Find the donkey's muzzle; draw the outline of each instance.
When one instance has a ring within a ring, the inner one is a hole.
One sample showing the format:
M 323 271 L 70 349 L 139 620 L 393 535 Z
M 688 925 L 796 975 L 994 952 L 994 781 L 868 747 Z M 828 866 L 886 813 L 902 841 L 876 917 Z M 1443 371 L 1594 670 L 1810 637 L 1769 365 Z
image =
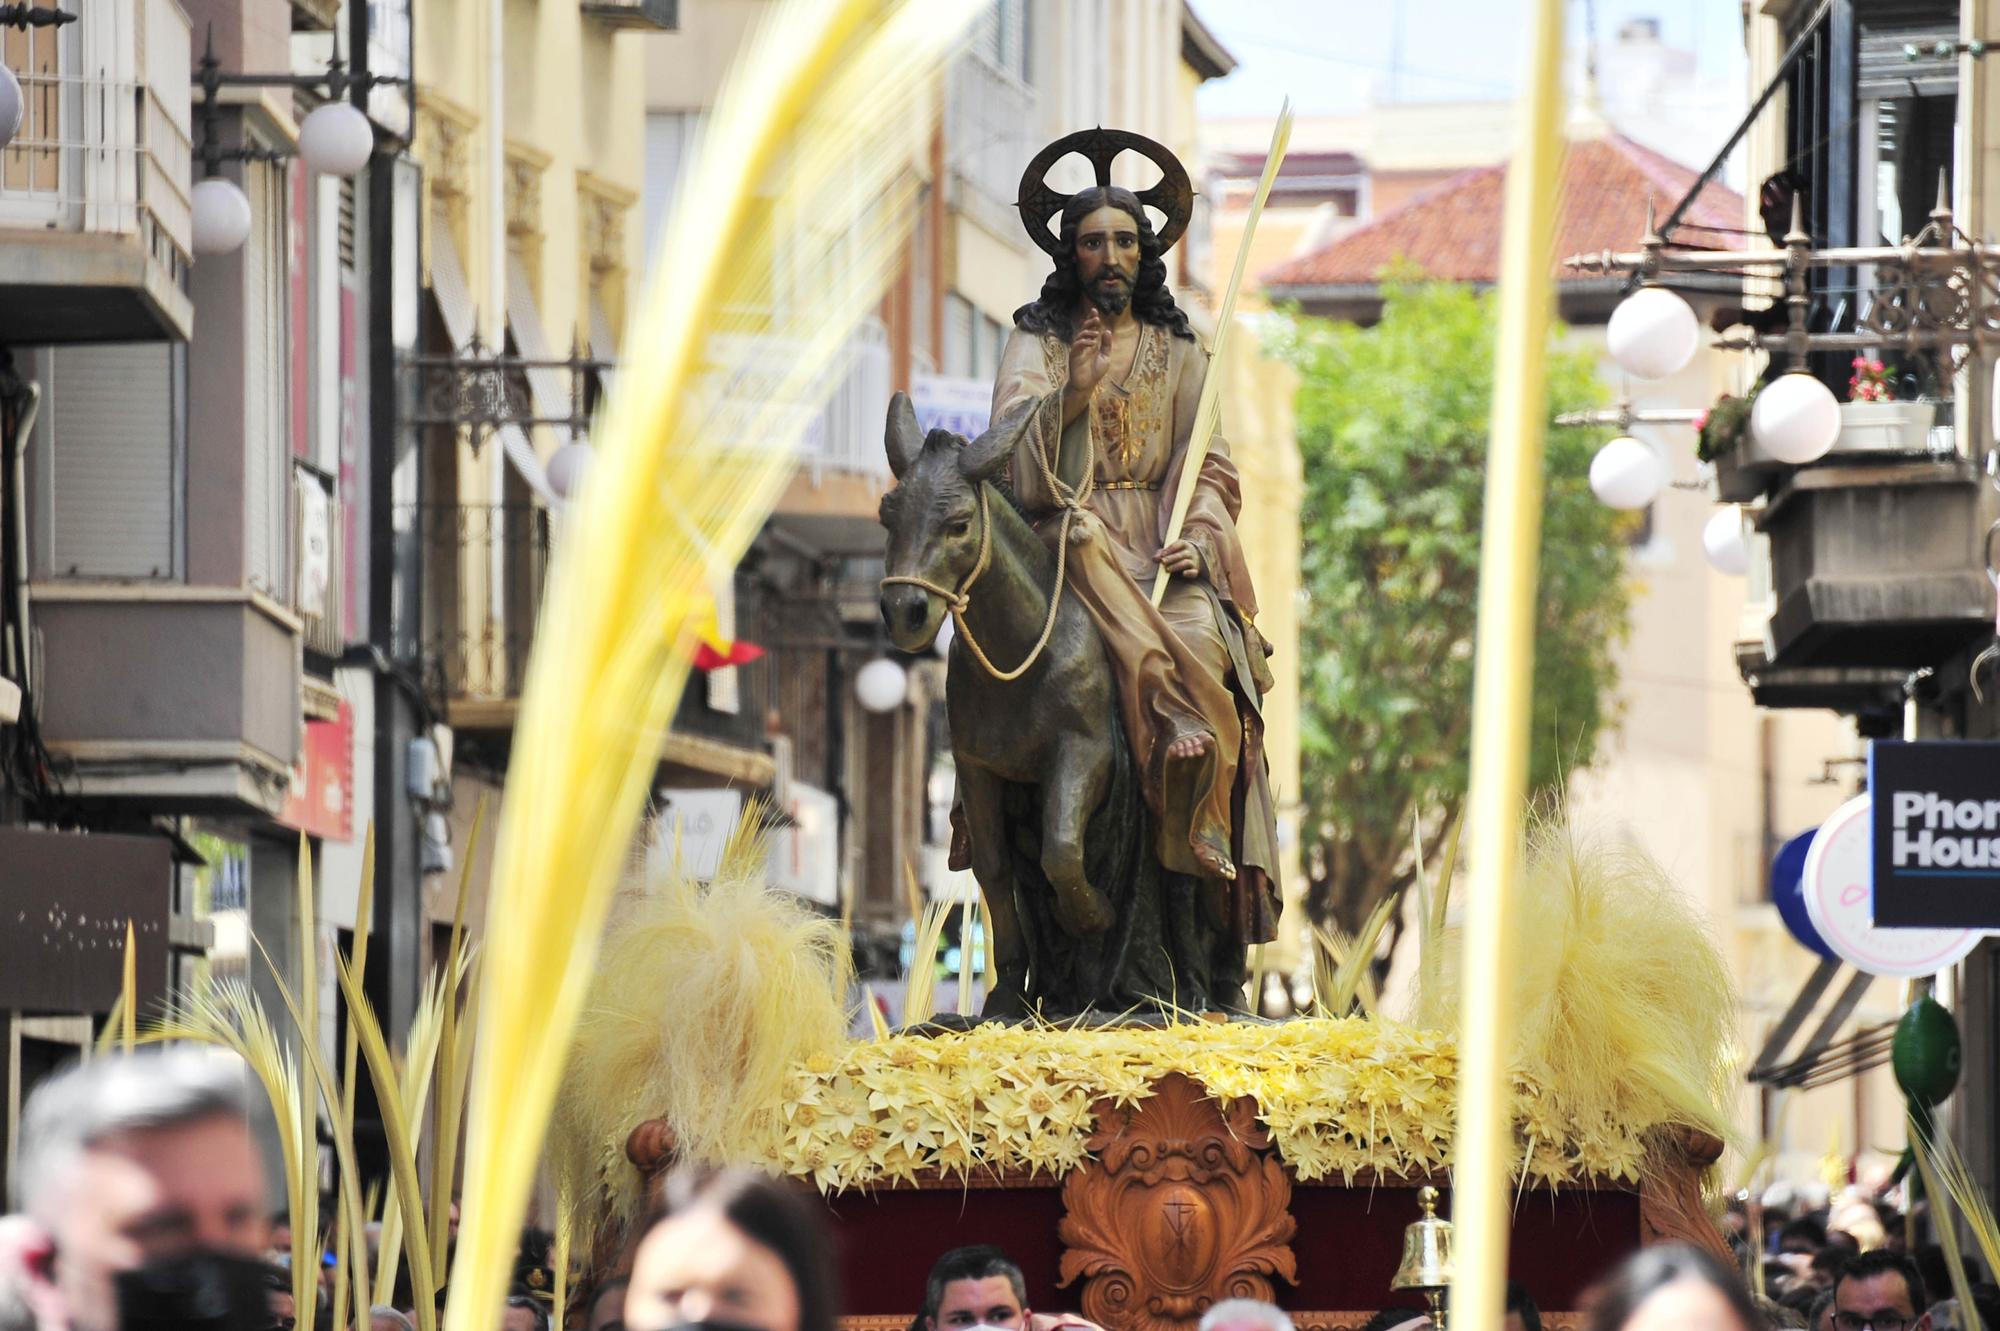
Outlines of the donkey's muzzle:
M 921 632 L 929 619 L 929 595 L 920 588 L 905 585 L 885 588 L 881 593 L 880 604 L 884 624 L 892 635 L 913 635 Z

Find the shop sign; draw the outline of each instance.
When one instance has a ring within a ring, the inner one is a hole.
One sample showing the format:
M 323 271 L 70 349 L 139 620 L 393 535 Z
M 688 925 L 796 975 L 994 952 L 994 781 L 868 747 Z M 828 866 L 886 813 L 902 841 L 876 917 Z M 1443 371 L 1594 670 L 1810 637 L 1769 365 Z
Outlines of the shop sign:
M 286 802 L 278 817 L 279 823 L 312 836 L 344 842 L 353 840 L 353 758 L 354 730 L 351 704 L 343 699 L 335 721 L 309 720 L 305 726 L 305 737 L 299 762 L 293 769 Z
M 2000 929 L 2000 743 L 1971 741 L 1883 742 L 1871 746 L 1870 787 L 1875 796 L 1873 822 L 1874 842 L 1873 917 L 1877 926 Z
M 1808 853 L 1803 876 L 1803 896 L 1813 927 L 1836 955 L 1863 971 L 1880 976 L 1915 977 L 1932 975 L 1959 961 L 1976 946 L 1982 935 L 1978 930 L 1883 927 L 1872 919 L 1873 841 L 1871 819 L 1875 801 L 1865 793 L 1844 804 L 1820 828 Z

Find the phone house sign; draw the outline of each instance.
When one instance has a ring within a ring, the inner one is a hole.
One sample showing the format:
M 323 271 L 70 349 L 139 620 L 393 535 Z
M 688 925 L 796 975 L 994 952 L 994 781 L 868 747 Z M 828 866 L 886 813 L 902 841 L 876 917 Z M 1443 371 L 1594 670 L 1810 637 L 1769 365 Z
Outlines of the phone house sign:
M 1877 926 L 2000 929 L 2000 744 L 1968 741 L 1904 742 L 1877 741 L 1870 752 L 1870 787 L 1873 798 L 1873 918 Z

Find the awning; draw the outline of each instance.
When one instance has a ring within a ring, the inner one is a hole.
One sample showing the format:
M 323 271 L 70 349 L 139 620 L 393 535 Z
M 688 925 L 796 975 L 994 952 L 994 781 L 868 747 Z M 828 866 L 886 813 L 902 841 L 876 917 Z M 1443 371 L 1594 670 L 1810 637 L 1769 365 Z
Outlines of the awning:
M 432 287 L 455 352 L 464 352 L 472 342 L 476 328 L 475 307 L 450 231 L 439 226 L 432 231 Z M 524 430 L 513 424 L 502 424 L 496 431 L 507 459 L 528 486 L 549 506 L 559 507 L 562 502 L 548 483 L 545 470 Z M 503 348 L 492 348 L 489 354 L 500 355 Z M 537 414 L 544 414 L 537 402 Z
M 568 357 L 554 352 L 544 331 L 525 263 L 519 255 L 510 253 L 508 263 L 507 309 L 509 326 L 520 355 L 529 362 L 557 362 Z M 538 367 L 531 365 L 526 372 L 536 417 L 548 420 L 571 417 L 573 406 L 565 372 L 548 365 Z M 553 426 L 565 435 L 570 433 L 565 427 Z

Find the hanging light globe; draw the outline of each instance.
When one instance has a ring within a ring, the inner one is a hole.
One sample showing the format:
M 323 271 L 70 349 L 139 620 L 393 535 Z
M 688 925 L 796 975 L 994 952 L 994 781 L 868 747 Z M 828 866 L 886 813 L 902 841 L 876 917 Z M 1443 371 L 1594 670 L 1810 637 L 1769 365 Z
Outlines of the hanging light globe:
M 1679 372 L 1691 361 L 1699 346 L 1699 323 L 1693 309 L 1677 294 L 1660 286 L 1645 286 L 1629 295 L 1613 312 L 1606 329 L 1607 347 L 1613 359 L 1629 374 L 1639 379 L 1654 380 L 1667 378 Z
M 1601 502 L 1614 509 L 1627 510 L 1641 509 L 1654 501 L 1664 487 L 1667 479 L 1665 467 L 1653 449 L 1635 437 L 1621 436 L 1610 441 L 1599 450 L 1589 467 L 1589 481 L 1592 491 Z
M 298 139 L 301 156 L 310 171 L 351 178 L 367 167 L 374 148 L 373 130 L 365 114 L 346 101 L 332 101 L 321 105 L 308 114 L 300 127 Z
M 1706 522 L 1702 537 L 1705 559 L 1717 571 L 1730 576 L 1744 576 L 1749 566 L 1749 550 L 1741 507 L 1730 505 L 1719 510 Z
M 253 219 L 249 200 L 240 187 L 225 178 L 211 177 L 198 182 L 191 191 L 192 245 L 197 255 L 221 255 L 231 253 L 242 247 L 249 234 Z
M 551 489 L 557 496 L 565 500 L 573 499 L 594 458 L 594 447 L 586 441 L 574 440 L 556 451 L 550 458 L 546 467 L 546 478 Z
M 1751 415 L 1750 429 L 1757 443 L 1777 461 L 1793 465 L 1805 465 L 1824 457 L 1838 438 L 1841 422 L 1839 404 L 1830 390 L 1816 378 L 1803 371 L 1786 372 L 1757 393 Z
M 908 679 L 904 668 L 892 659 L 880 658 L 862 667 L 855 677 L 855 694 L 864 709 L 878 714 L 891 712 L 902 705 L 908 693 Z
M 4 64 L 0 64 L 0 149 L 9 144 L 18 133 L 23 122 L 25 102 L 23 91 L 17 77 Z

